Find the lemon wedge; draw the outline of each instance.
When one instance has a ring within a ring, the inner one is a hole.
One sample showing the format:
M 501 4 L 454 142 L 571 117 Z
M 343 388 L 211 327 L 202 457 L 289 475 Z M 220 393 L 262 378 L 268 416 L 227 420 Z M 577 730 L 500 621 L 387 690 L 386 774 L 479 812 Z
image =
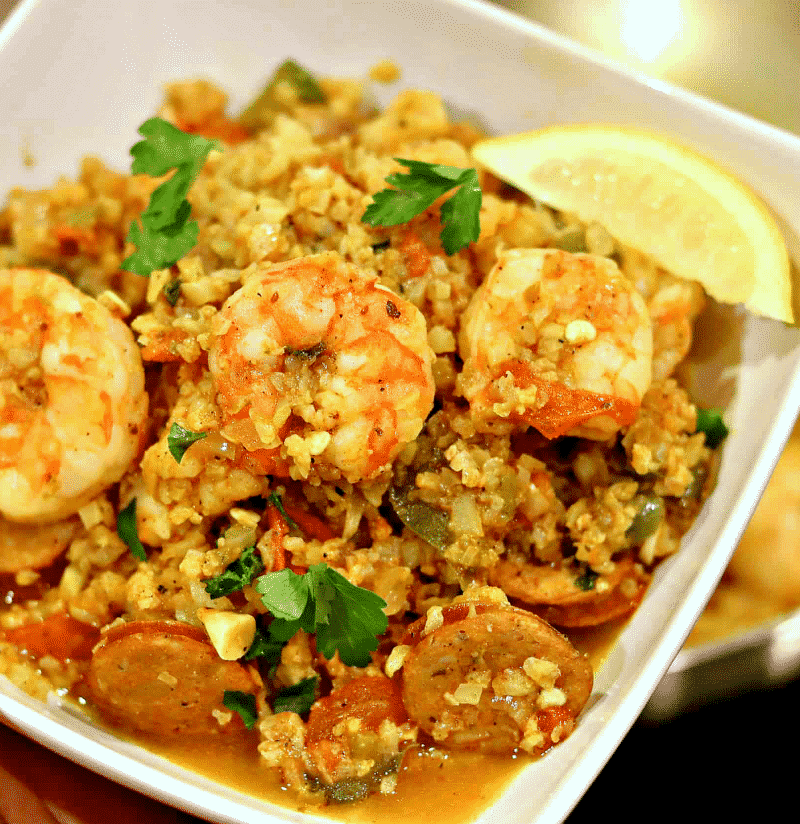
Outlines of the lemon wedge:
M 576 215 L 585 222 L 597 221 L 621 242 L 653 257 L 663 268 L 683 278 L 699 281 L 710 295 L 724 303 L 740 303 L 756 313 L 787 322 L 793 322 L 790 260 L 780 231 L 766 207 L 749 188 L 707 158 L 650 132 L 614 125 L 582 124 L 552 127 L 526 133 L 483 140 L 472 148 L 474 158 L 498 177 L 547 205 Z

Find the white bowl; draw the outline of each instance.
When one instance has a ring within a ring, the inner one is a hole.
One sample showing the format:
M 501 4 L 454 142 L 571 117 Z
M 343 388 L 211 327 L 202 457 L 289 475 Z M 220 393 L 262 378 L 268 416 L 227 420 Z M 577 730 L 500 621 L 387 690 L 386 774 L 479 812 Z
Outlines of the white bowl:
M 291 56 L 319 73 L 361 77 L 377 60 L 392 58 L 404 68 L 401 83 L 377 90 L 384 103 L 403 85 L 437 90 L 456 112 L 476 117 L 494 133 L 518 132 L 554 122 L 613 121 L 648 127 L 687 143 L 729 167 L 761 194 L 779 218 L 795 260 L 800 250 L 800 139 L 673 88 L 637 76 L 514 15 L 475 0 L 408 0 L 387 3 L 352 0 L 139 0 L 124 4 L 103 0 L 25 0 L 0 33 L 0 112 L 0 178 L 6 188 L 48 186 L 61 174 L 75 175 L 82 155 L 95 152 L 117 168 L 127 168 L 138 125 L 156 109 L 164 81 L 206 75 L 230 91 L 236 109 L 255 93 L 281 59 Z M 545 758 L 525 769 L 480 821 L 555 822 L 563 820 L 624 737 L 674 657 L 718 581 L 788 437 L 800 403 L 800 332 L 740 312 L 741 365 L 726 419 L 731 427 L 716 489 L 676 556 L 662 566 L 644 601 L 598 675 L 594 695 L 574 734 Z M 0 711 L 13 724 L 56 751 L 126 785 L 214 821 L 243 823 L 310 820 L 299 814 L 258 801 L 180 769 L 98 729 L 55 701 L 46 707 L 0 682 Z M 724 387 L 712 363 L 703 388 L 711 397 Z M 23 148 L 37 159 L 33 169 L 23 165 Z

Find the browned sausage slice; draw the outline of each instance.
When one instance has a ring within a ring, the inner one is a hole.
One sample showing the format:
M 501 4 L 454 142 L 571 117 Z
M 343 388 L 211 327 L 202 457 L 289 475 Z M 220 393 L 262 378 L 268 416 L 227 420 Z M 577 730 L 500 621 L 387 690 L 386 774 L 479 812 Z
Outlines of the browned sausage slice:
M 38 570 L 51 564 L 67 547 L 77 533 L 80 523 L 77 518 L 42 526 L 16 523 L 0 518 L 0 573 L 14 573 L 26 569 Z
M 586 657 L 577 652 L 568 640 L 537 616 L 522 609 L 500 605 L 462 603 L 443 609 L 441 625 L 427 632 L 425 617 L 411 626 L 402 642 L 411 646 L 402 666 L 402 690 L 406 710 L 413 721 L 443 747 L 491 752 L 510 752 L 518 747 L 539 754 L 571 733 L 576 718 L 590 696 L 594 676 Z
M 223 702 L 224 691 L 229 690 L 254 694 L 257 690 L 256 679 L 248 668 L 238 662 L 221 660 L 203 631 L 185 624 L 165 621 L 138 621 L 120 625 L 109 630 L 94 650 L 87 677 L 91 697 L 102 714 L 114 723 L 125 728 L 161 735 L 182 734 L 196 735 L 243 729 L 237 714 L 227 725 L 220 725 L 214 715 L 214 711 L 230 714 Z
M 631 556 L 626 556 L 615 562 L 614 572 L 597 577 L 590 588 L 581 588 L 576 582 L 577 574 L 573 569 L 532 563 L 520 564 L 502 558 L 490 572 L 491 584 L 502 589 L 510 599 L 521 602 L 533 610 L 551 624 L 566 628 L 575 628 L 595 626 L 625 615 L 633 611 L 641 601 L 649 582 L 649 576 L 638 567 Z
M 381 676 L 360 676 L 315 702 L 310 711 L 306 734 L 307 772 L 319 778 L 329 798 L 339 801 L 360 798 L 378 789 L 381 778 L 398 770 L 402 756 L 402 750 L 409 742 L 393 735 L 381 736 L 380 731 L 385 722 L 390 722 L 398 728 L 407 725 L 408 718 L 397 681 Z M 372 761 L 372 769 L 365 773 L 364 766 L 366 761 Z

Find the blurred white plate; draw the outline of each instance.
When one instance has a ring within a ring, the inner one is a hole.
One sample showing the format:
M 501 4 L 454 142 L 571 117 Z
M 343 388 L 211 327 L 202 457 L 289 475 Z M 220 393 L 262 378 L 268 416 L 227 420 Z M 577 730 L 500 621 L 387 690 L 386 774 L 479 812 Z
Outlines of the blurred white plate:
M 362 77 L 375 62 L 390 57 L 404 68 L 401 82 L 375 90 L 384 103 L 402 86 L 427 87 L 440 93 L 456 112 L 476 118 L 494 133 L 520 132 L 553 122 L 615 121 L 648 127 L 691 145 L 733 170 L 763 196 L 780 220 L 796 261 L 800 247 L 800 140 L 688 94 L 635 75 L 508 12 L 474 0 L 407 0 L 389 3 L 352 0 L 137 0 L 131 3 L 109 3 L 105 0 L 26 0 L 11 17 L 0 35 L 0 107 L 4 122 L 0 138 L 0 176 L 5 188 L 48 186 L 61 174 L 75 176 L 81 156 L 93 152 L 117 168 L 127 168 L 138 125 L 156 109 L 164 81 L 203 74 L 230 90 L 235 110 L 253 95 L 280 61 L 289 55 L 319 73 Z M 800 332 L 740 313 L 741 365 L 727 420 L 731 428 L 717 487 L 677 555 L 662 566 L 646 598 L 598 675 L 595 693 L 574 734 L 545 758 L 525 770 L 480 821 L 558 823 L 567 815 L 629 729 L 676 654 L 719 579 L 790 432 L 800 401 Z M 211 820 L 239 824 L 311 820 L 291 811 L 261 803 L 173 766 L 96 728 L 56 704 L 44 707 L 5 683 L 0 683 L 0 710 L 13 724 L 56 751 L 122 783 Z M 703 391 L 713 397 L 719 390 L 716 376 L 706 375 Z M 37 160 L 31 169 L 22 162 L 27 151 Z

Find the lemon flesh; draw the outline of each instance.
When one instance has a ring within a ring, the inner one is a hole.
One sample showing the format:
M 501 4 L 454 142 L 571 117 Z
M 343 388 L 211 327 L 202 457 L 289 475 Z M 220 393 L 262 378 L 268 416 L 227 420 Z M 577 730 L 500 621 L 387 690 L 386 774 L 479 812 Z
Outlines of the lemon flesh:
M 681 278 L 699 281 L 710 295 L 724 303 L 741 303 L 755 313 L 793 323 L 791 276 L 788 253 L 782 235 L 766 207 L 749 188 L 705 157 L 654 134 L 626 127 L 583 124 L 572 126 L 556 126 L 532 132 L 484 140 L 472 147 L 473 158 L 494 174 L 535 199 L 557 209 L 574 214 L 584 222 L 598 221 L 619 241 L 653 257 L 659 265 Z

